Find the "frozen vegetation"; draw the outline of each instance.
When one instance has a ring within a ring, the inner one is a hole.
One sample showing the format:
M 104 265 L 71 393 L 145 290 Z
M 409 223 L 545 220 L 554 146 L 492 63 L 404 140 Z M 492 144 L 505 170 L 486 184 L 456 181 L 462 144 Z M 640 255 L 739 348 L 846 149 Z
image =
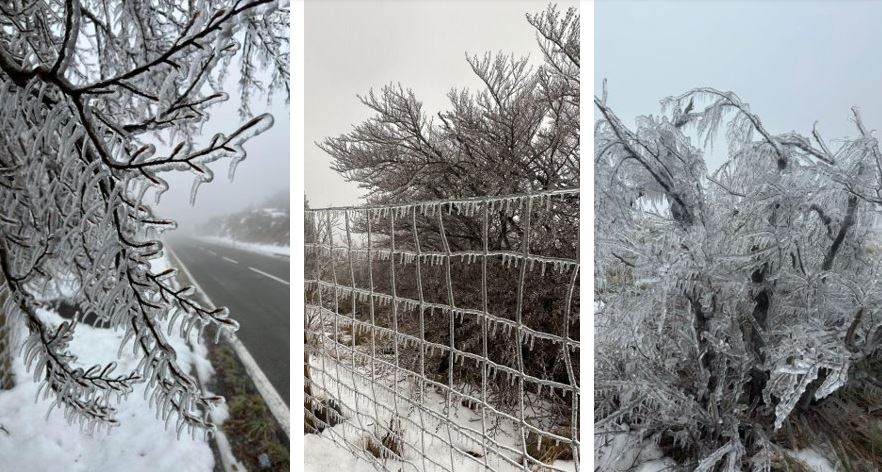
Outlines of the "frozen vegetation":
M 213 217 L 200 225 L 199 230 L 200 234 L 214 239 L 220 242 L 233 242 L 245 249 L 278 254 L 290 254 L 290 206 L 289 193 L 285 191 L 278 193 L 259 204 L 250 206 L 244 210 L 225 215 Z
M 702 87 L 662 101 L 662 114 L 641 116 L 631 128 L 616 116 L 604 84 L 603 96 L 593 99 L 599 117 L 595 125 L 595 274 L 596 430 L 641 434 L 640 449 L 654 445 L 679 466 L 700 471 L 785 470 L 799 460 L 817 465 L 827 461 L 838 469 L 877 470 L 882 464 L 878 449 L 882 422 L 877 406 L 882 390 L 882 310 L 882 263 L 878 235 L 882 188 L 882 156 L 877 139 L 853 109 L 855 136 L 829 145 L 817 126 L 808 133 L 774 133 L 736 94 Z M 717 170 L 708 168 L 703 150 L 722 135 L 729 157 Z M 596 442 L 595 458 L 607 458 L 602 441 Z
M 118 410 L 119 426 L 111 431 L 88 431 L 75 424 L 68 424 L 64 410 L 50 407 L 54 400 L 43 384 L 26 366 L 22 357 L 15 357 L 13 364 L 14 388 L 0 392 L 0 452 L 3 470 L 27 471 L 62 470 L 76 472 L 123 470 L 137 472 L 176 470 L 187 472 L 209 472 L 214 470 L 215 460 L 209 444 L 200 438 L 183 437 L 179 440 L 175 431 L 156 419 L 156 414 L 151 408 L 146 385 L 137 385 L 130 394 L 120 399 Z M 141 360 L 130 348 L 119 352 L 124 332 L 89 326 L 81 323 L 77 327 L 77 336 L 71 341 L 70 348 L 79 354 L 75 367 L 86 368 L 92 365 L 116 362 L 119 369 L 134 370 Z M 178 363 L 194 376 L 200 368 L 204 375 L 211 375 L 212 369 L 203 346 L 198 343 L 194 331 L 188 341 L 174 332 L 167 340 L 176 350 Z M 39 308 L 37 313 L 43 323 L 54 328 L 68 321 L 51 309 Z M 12 335 L 19 340 L 26 335 L 24 325 L 15 325 Z M 153 268 L 160 271 L 168 268 L 165 258 L 154 261 Z M 223 404 L 215 413 L 214 418 L 223 418 Z
M 203 391 L 192 371 L 190 350 L 174 336 L 193 337 L 209 326 L 225 333 L 239 327 L 224 308 L 204 306 L 192 298 L 193 290 L 177 287 L 173 270 L 151 270 L 151 261 L 162 256 L 161 233 L 176 227 L 176 222 L 155 214 L 150 205 L 169 187 L 163 176 L 172 171 L 193 174 L 192 201 L 200 185 L 214 180 L 214 163 L 227 162 L 231 179 L 238 164 L 246 158 L 245 143 L 273 125 L 272 115 L 251 113 L 251 99 L 287 89 L 287 1 L 182 1 L 118 2 L 81 1 L 9 3 L 0 18 L 0 226 L 3 311 L 0 320 L 13 331 L 26 326 L 20 358 L 14 360 L 17 383 L 32 378 L 39 385 L 24 383 L 14 387 L 15 394 L 40 392 L 41 403 L 55 405 L 64 415 L 49 416 L 51 423 L 30 420 L 28 434 L 42 428 L 44 435 L 27 446 L 0 438 L 1 447 L 17 446 L 3 460 L 51 460 L 40 453 L 26 454 L 25 447 L 56 447 L 47 438 L 68 433 L 55 423 L 61 417 L 95 435 L 117 426 L 139 408 L 130 432 L 155 432 L 140 420 L 149 413 L 162 432 L 128 445 L 133 464 L 141 452 L 164 450 L 165 457 L 150 455 L 159 463 L 190 450 L 195 458 L 178 462 L 199 467 L 206 448 L 187 442 L 179 449 L 165 442 L 166 434 L 202 438 L 215 431 L 211 413 L 224 399 Z M 240 70 L 241 122 L 203 138 L 212 107 L 230 97 L 221 87 L 225 73 L 235 64 Z M 42 307 L 52 286 L 66 285 L 65 300 L 109 328 L 101 332 L 117 345 L 114 351 L 86 324 L 59 320 Z M 65 448 L 69 471 L 78 443 Z M 94 449 L 95 440 L 85 438 L 81 446 Z M 100 454 L 114 455 L 104 442 Z M 144 401 L 131 405 L 124 400 L 138 397 Z M 128 467 L 89 466 L 90 470 Z M 135 438 L 124 433 L 117 441 Z
M 432 471 L 573 470 L 586 467 L 579 446 L 590 431 L 581 432 L 578 420 L 581 394 L 579 366 L 579 189 L 580 147 L 579 128 L 580 50 L 578 9 L 553 6 L 525 15 L 536 36 L 538 60 L 503 53 L 467 54 L 466 60 L 480 87 L 452 89 L 443 110 L 427 110 L 414 91 L 394 82 L 358 96 L 371 115 L 337 136 L 327 137 L 317 145 L 331 157 L 331 168 L 366 191 L 366 206 L 306 209 L 305 216 L 305 291 L 308 358 L 304 376 L 312 379 L 305 410 L 311 445 L 336 443 L 379 470 Z M 313 468 L 322 461 L 313 455 Z

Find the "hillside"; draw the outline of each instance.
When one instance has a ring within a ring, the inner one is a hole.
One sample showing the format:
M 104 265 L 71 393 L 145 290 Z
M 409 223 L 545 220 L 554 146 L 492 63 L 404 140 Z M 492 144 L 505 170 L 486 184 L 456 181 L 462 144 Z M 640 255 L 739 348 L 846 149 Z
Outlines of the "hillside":
M 231 239 L 242 242 L 288 246 L 290 233 L 290 204 L 288 192 L 284 191 L 274 195 L 263 202 L 249 207 L 239 212 L 213 217 L 200 225 L 199 230 L 204 235 Z

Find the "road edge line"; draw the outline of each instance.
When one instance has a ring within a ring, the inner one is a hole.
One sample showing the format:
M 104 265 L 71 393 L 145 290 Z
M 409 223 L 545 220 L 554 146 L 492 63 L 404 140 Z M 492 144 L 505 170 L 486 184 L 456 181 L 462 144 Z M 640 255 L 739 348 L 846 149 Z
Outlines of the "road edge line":
M 290 441 L 290 410 L 249 352 L 234 333 L 227 334 L 231 346 L 236 353 L 256 388 L 264 400 L 271 413 L 280 425 Z M 164 246 L 178 263 L 181 269 L 193 285 L 202 295 L 209 304 L 216 307 L 209 297 L 169 245 Z
M 276 281 L 284 284 L 290 287 L 290 282 L 261 270 L 248 265 L 248 269 L 254 272 Z

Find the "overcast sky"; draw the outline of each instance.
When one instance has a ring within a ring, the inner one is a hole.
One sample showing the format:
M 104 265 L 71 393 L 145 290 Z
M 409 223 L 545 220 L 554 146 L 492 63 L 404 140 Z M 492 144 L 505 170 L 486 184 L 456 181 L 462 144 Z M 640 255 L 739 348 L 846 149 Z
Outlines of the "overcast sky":
M 269 113 L 275 118 L 273 127 L 248 141 L 244 146 L 247 153 L 246 159 L 238 164 L 233 182 L 228 179 L 229 159 L 224 158 L 208 166 L 214 171 L 214 181 L 200 185 L 194 207 L 189 205 L 189 199 L 193 181 L 193 174 L 186 172 L 159 174 L 169 182 L 169 189 L 162 197 L 159 205 L 155 207 L 159 216 L 174 218 L 183 232 L 209 217 L 239 211 L 255 203 L 260 203 L 268 197 L 290 188 L 290 147 L 289 143 L 290 121 L 289 107 L 284 98 L 284 91 L 278 91 L 270 107 L 263 98 L 252 103 L 252 112 L 256 114 Z M 219 132 L 226 134 L 236 130 L 243 122 L 238 113 L 240 103 L 238 85 L 240 75 L 237 69 L 238 57 L 231 64 L 224 90 L 230 95 L 230 100 L 211 108 L 211 118 L 204 126 L 200 144 L 207 143 L 213 135 Z M 266 83 L 270 79 L 267 73 Z
M 486 51 L 512 53 L 541 60 L 532 27 L 526 22 L 525 14 L 543 11 L 548 3 L 544 0 L 499 1 L 329 1 L 307 0 L 305 4 L 305 193 L 312 207 L 358 204 L 365 192 L 329 168 L 330 158 L 314 144 L 329 136 L 339 136 L 372 115 L 358 100 L 356 95 L 364 95 L 371 89 L 395 82 L 412 89 L 424 105 L 424 111 L 432 115 L 447 108 L 446 92 L 455 87 L 477 88 L 480 84 L 465 61 L 466 53 L 483 55 Z M 562 9 L 577 5 L 576 1 L 558 2 Z
M 810 136 L 813 122 L 817 120 L 819 130 L 827 141 L 857 133 L 850 119 L 852 106 L 859 106 L 867 128 L 882 128 L 882 55 L 878 52 L 882 39 L 882 2 L 858 1 L 775 1 L 753 2 L 721 1 L 650 1 L 638 2 L 601 0 L 595 4 L 595 93 L 599 94 L 603 77 L 608 79 L 608 104 L 631 127 L 636 116 L 660 112 L 659 100 L 698 86 L 708 86 L 734 92 L 751 106 L 771 133 L 794 131 Z M 725 145 L 719 143 L 712 164 L 720 165 Z

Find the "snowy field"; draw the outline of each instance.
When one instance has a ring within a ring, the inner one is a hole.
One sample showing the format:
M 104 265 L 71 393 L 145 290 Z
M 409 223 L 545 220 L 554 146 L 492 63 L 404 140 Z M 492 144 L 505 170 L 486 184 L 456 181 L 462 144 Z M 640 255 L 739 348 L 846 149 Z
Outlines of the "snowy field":
M 13 365 L 16 386 L 12 389 L 0 392 L 0 470 L 38 472 L 47 471 L 84 472 L 109 471 L 145 472 L 167 471 L 186 472 L 211 472 L 216 462 L 208 443 L 200 436 L 194 439 L 184 433 L 179 441 L 172 423 L 168 431 L 145 399 L 145 384 L 135 384 L 133 393 L 117 404 L 119 425 L 108 432 L 104 428 L 94 433 L 83 433 L 77 424 L 68 425 L 62 409 L 55 408 L 47 415 L 51 400 L 40 399 L 35 402 L 39 384 L 34 381 L 34 375 L 26 371 L 22 358 L 16 354 Z M 131 348 L 123 349 L 121 357 L 117 357 L 123 332 L 96 328 L 80 323 L 69 349 L 78 356 L 77 366 L 87 368 L 95 364 L 118 363 L 117 372 L 127 372 L 135 369 L 139 361 L 132 353 Z M 194 343 L 196 350 L 175 333 L 167 338 L 176 350 L 178 362 L 195 375 L 195 369 L 201 370 L 200 375 L 210 374 L 211 369 L 204 346 Z M 41 309 L 38 314 L 44 322 L 57 327 L 63 320 L 56 312 Z M 161 270 L 168 262 L 159 259 L 152 270 Z M 15 326 L 20 339 L 24 339 L 26 327 Z M 216 411 L 215 420 L 224 416 L 224 411 Z
M 278 257 L 290 258 L 290 246 L 283 246 L 267 244 L 244 242 L 238 241 L 228 237 L 210 236 L 198 236 L 198 238 L 211 242 L 245 250 Z

